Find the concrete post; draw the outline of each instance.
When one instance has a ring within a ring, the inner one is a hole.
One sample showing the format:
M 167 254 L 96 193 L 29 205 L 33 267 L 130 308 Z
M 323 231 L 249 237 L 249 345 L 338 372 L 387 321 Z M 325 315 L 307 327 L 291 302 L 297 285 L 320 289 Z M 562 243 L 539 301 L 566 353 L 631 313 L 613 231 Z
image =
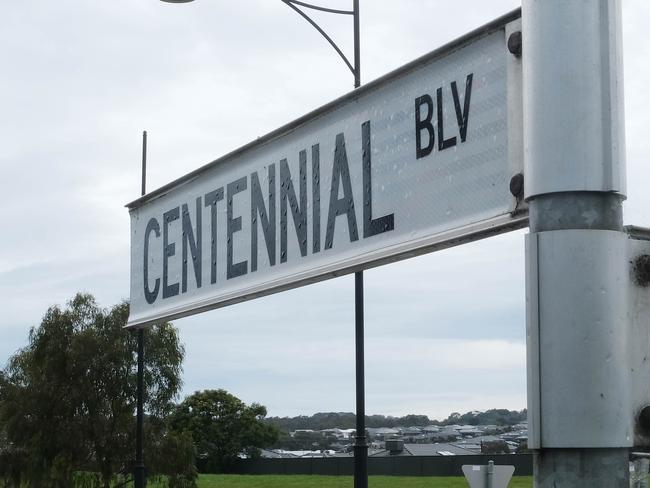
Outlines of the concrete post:
M 625 198 L 625 174 L 620 0 L 522 0 L 524 109 L 525 197 L 529 204 L 530 233 L 527 239 L 527 323 L 529 446 L 534 452 L 535 488 L 627 488 L 629 484 L 628 448 L 633 438 L 629 380 L 625 365 L 627 339 L 625 323 L 626 299 L 623 280 L 626 273 L 621 201 Z

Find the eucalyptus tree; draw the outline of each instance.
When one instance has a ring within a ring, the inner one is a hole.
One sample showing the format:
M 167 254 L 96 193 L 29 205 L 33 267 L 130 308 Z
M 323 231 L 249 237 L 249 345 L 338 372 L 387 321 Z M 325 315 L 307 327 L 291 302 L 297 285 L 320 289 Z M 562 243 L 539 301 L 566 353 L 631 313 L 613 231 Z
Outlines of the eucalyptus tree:
M 27 346 L 13 354 L 2 374 L 0 384 L 0 421 L 10 445 L 25 456 L 24 478 L 33 486 L 71 488 L 76 472 L 83 471 L 97 473 L 102 486 L 108 487 L 117 473 L 130 471 L 134 448 L 134 415 L 136 403 L 136 363 L 137 337 L 124 329 L 129 311 L 129 303 L 123 302 L 108 309 L 101 309 L 91 295 L 79 293 L 63 308 L 55 306 L 48 309 L 39 326 L 31 329 Z M 175 328 L 170 323 L 160 323 L 146 335 L 145 405 L 149 426 L 161 426 L 164 418 L 170 411 L 181 385 L 181 367 L 185 352 Z

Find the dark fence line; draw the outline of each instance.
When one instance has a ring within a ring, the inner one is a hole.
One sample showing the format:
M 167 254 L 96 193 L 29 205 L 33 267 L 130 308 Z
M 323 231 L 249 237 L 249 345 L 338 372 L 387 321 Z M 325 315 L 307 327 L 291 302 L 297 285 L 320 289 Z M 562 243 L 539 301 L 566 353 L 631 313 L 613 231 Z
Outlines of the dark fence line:
M 462 465 L 487 465 L 490 459 L 497 465 L 515 465 L 515 476 L 532 476 L 533 470 L 532 454 L 508 454 L 506 455 L 469 455 L 447 456 L 413 456 L 369 457 L 368 462 L 369 475 L 406 476 L 462 476 Z M 350 476 L 354 473 L 352 457 L 333 457 L 329 458 L 295 458 L 240 460 L 236 464 L 232 472 L 236 474 L 247 474 L 260 475 L 269 474 L 292 475 L 343 475 Z

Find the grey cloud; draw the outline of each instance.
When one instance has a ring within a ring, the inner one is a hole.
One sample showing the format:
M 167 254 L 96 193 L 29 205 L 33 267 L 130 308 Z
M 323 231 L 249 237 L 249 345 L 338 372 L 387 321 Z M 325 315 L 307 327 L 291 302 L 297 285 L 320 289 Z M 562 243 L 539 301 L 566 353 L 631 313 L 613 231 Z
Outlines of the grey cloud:
M 351 90 L 352 76 L 324 40 L 306 23 L 279 1 L 216 2 L 203 0 L 186 5 L 164 4 L 156 0 L 118 0 L 95 2 L 33 0 L 0 7 L 1 107 L 0 183 L 3 199 L 3 230 L 0 242 L 0 292 L 2 296 L 0 363 L 25 344 L 29 327 L 37 324 L 49 305 L 64 304 L 77 290 L 91 291 L 105 307 L 129 296 L 129 214 L 122 205 L 140 196 L 140 132 L 149 130 L 148 189 L 154 189 Z M 419 412 L 445 417 L 451 410 L 498 407 L 522 408 L 525 404 L 523 258 L 523 231 L 366 272 L 368 411 L 387 414 Z M 352 277 L 342 278 L 176 321 L 187 350 L 184 393 L 203 388 L 224 387 L 246 400 L 264 403 L 274 415 L 309 413 L 319 410 L 354 410 Z M 517 0 L 465 1 L 404 0 L 362 2 L 362 79 L 369 81 L 519 6 Z M 647 161 L 650 152 L 647 131 L 650 121 L 645 34 L 650 8 L 641 0 L 624 3 L 629 200 L 626 204 L 626 223 L 644 225 L 650 202 Z M 488 349 L 477 349 L 492 368 L 440 364 L 442 348 L 471 347 L 478 342 Z M 333 35 L 349 53 L 351 39 L 349 21 L 319 16 Z M 489 357 L 489 344 L 512 355 L 512 363 Z M 347 9 L 348 0 L 326 0 L 330 6 Z

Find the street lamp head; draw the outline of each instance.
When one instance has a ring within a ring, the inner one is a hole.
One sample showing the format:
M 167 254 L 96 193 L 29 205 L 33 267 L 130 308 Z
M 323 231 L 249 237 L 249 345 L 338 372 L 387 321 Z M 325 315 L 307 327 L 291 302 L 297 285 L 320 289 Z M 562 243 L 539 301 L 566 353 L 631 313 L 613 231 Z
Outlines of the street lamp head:
M 168 3 L 188 3 L 194 1 L 192 0 L 160 0 L 160 1 Z

